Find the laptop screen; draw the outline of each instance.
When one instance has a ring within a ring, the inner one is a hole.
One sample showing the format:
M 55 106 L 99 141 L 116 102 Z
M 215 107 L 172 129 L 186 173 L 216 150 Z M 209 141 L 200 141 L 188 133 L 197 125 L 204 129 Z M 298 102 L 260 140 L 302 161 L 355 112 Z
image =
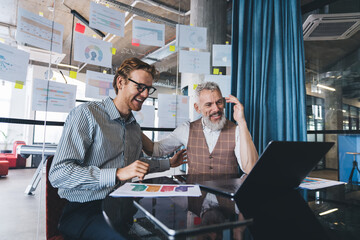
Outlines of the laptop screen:
M 268 145 L 251 171 L 242 185 L 237 194 L 245 193 L 249 191 L 256 191 L 260 189 L 275 192 L 281 192 L 296 188 L 300 185 L 301 181 L 305 178 L 330 149 L 335 144 L 332 142 L 297 142 L 273 141 L 268 144 Z

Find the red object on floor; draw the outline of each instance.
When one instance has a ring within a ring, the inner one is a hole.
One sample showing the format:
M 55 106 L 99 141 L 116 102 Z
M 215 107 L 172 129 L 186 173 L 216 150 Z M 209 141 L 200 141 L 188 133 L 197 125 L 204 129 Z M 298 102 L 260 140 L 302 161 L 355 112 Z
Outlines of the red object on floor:
M 18 146 L 27 144 L 23 141 L 15 141 L 13 144 L 13 149 L 12 153 L 0 153 L 0 161 L 8 161 L 9 163 L 9 168 L 24 168 L 26 164 L 26 158 L 21 157 L 16 151 Z
M 85 32 L 85 25 L 79 24 L 81 23 L 76 23 L 75 30 L 76 32 L 83 33 Z
M 0 161 L 0 176 L 4 176 L 8 175 L 9 163 L 9 162 L 5 160 L 1 160 L 3 161 Z

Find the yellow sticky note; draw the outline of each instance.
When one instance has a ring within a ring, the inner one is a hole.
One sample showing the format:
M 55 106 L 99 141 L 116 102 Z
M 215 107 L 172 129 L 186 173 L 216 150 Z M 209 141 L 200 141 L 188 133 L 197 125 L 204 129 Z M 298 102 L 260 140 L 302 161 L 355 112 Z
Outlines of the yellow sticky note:
M 216 75 L 220 74 L 219 73 L 219 69 L 218 68 L 214 68 L 213 70 L 213 74 Z
M 198 84 L 194 84 L 193 87 L 194 90 L 197 88 Z
M 16 81 L 15 84 L 15 88 L 19 89 L 23 89 L 24 82 L 22 81 Z
M 191 51 L 195 51 L 195 48 L 191 48 Z
M 105 4 L 105 6 L 109 8 L 109 4 Z
M 222 72 L 219 72 L 219 75 L 222 75 Z
M 112 55 L 115 55 L 117 50 L 116 48 L 111 48 Z
M 169 51 L 174 52 L 176 48 L 175 47 L 174 45 L 170 45 L 169 47 Z
M 96 38 L 96 35 L 94 34 L 91 36 L 94 38 Z
M 72 78 L 76 79 L 77 75 L 77 72 L 73 71 L 70 71 L 69 77 L 70 76 Z
M 190 24 L 190 26 L 195 26 L 192 24 Z
M 5 40 L 2 38 L 0 38 L 0 42 L 3 43 L 5 43 Z
M 229 43 L 229 41 L 226 41 L 226 45 L 230 44 Z
M 177 115 L 175 114 L 171 115 L 174 117 Z
M 39 16 L 43 17 L 43 12 L 39 12 Z
M 151 22 L 151 20 L 149 19 L 147 19 L 147 22 Z
M 105 70 L 102 71 L 104 72 L 102 73 L 107 74 L 107 71 Z

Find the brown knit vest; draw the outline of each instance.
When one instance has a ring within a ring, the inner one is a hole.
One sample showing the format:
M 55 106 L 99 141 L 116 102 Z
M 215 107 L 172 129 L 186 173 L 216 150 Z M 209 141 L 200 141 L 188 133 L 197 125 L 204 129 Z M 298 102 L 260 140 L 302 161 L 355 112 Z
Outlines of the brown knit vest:
M 212 153 L 210 154 L 203 131 L 203 127 L 200 119 L 190 123 L 190 130 L 187 148 L 188 164 L 188 173 L 191 174 L 230 174 L 238 174 L 238 166 L 237 159 L 234 152 L 235 146 L 235 133 L 236 125 L 230 121 L 227 120 L 225 125 L 220 134 Z

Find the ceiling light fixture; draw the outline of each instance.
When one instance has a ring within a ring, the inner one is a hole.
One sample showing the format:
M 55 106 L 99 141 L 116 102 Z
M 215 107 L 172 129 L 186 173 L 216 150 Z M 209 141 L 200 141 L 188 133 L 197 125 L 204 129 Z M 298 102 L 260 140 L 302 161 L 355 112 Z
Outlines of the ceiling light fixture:
M 337 209 L 339 208 L 333 208 L 335 209 L 331 209 L 321 213 L 318 214 L 321 216 L 326 215 L 339 210 Z
M 79 68 L 79 67 L 66 64 L 62 64 L 60 63 L 56 65 L 63 67 L 66 67 L 78 70 Z
M 336 89 L 331 87 L 326 86 L 321 84 L 317 84 L 317 87 L 320 88 L 325 89 L 331 91 L 336 91 Z

